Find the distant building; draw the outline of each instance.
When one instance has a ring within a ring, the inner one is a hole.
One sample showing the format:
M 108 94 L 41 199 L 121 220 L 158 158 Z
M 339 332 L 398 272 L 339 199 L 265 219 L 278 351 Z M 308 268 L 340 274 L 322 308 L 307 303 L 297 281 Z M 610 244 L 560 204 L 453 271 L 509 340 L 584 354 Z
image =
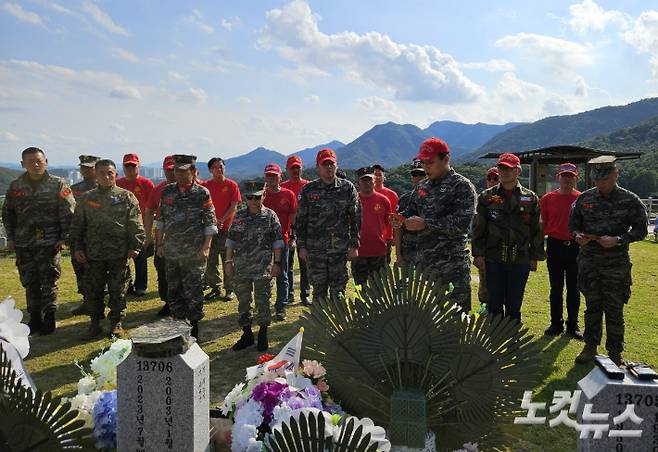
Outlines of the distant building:
M 71 185 L 80 181 L 82 178 L 81 174 L 79 170 L 75 169 L 76 170 L 72 170 L 68 171 L 68 173 L 66 177 L 68 183 Z
M 156 180 L 161 180 L 165 178 L 163 169 L 160 167 L 153 168 L 149 167 L 142 167 L 140 170 L 140 174 L 145 177 L 155 181 Z

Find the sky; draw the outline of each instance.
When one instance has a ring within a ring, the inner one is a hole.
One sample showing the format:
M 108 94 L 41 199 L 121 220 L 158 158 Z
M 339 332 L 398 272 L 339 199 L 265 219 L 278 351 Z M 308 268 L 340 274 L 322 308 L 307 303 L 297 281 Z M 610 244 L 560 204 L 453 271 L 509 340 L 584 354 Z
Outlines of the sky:
M 92 0 L 70 1 L 31 0 L 0 2 L 0 162 L 19 162 L 21 149 L 33 145 L 45 150 L 51 165 L 76 164 L 79 154 L 94 154 L 119 160 L 126 152 L 137 152 L 145 163 L 158 162 L 168 153 L 194 154 L 204 161 L 213 156 L 232 157 L 262 146 L 286 154 L 336 139 L 348 143 L 378 123 L 392 121 L 426 127 L 437 119 L 500 124 L 511 121 L 534 121 L 547 116 L 575 113 L 607 105 L 619 105 L 658 95 L 658 1 L 623 0 L 609 1 L 416 1 L 412 0 L 254 1 Z

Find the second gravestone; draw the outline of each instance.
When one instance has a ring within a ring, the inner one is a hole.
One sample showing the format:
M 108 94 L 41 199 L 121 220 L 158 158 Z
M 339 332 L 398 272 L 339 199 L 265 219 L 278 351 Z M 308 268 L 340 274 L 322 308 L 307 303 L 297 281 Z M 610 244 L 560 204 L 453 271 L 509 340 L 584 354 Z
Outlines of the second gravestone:
M 603 371 L 596 366 L 589 374 L 578 382 L 578 389 L 582 391 L 578 412 L 578 422 L 580 430 L 588 426 L 587 439 L 577 439 L 577 452 L 652 452 L 658 450 L 658 382 L 652 380 L 648 381 L 639 380 L 632 376 L 626 370 L 624 380 L 611 380 Z M 589 410 L 585 412 L 586 404 L 592 404 Z M 598 439 L 594 436 L 597 429 L 600 430 Z
M 202 452 L 209 451 L 209 358 L 190 336 L 190 326 L 183 321 L 163 320 L 138 328 L 132 333 L 133 348 L 131 353 L 118 367 L 117 407 L 118 413 L 118 427 L 117 436 L 118 450 L 122 452 L 179 451 Z

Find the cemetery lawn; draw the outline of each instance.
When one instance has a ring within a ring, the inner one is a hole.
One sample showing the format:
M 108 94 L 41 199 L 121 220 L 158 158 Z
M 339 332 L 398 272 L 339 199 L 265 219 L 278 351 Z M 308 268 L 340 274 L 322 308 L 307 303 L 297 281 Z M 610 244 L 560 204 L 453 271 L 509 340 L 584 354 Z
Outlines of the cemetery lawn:
M 31 339 L 31 349 L 26 361 L 28 369 L 40 390 L 50 390 L 59 395 L 69 396 L 75 394 L 77 381 L 81 376 L 76 361 L 88 369 L 89 361 L 110 345 L 111 341 L 106 338 L 88 342 L 82 340 L 89 319 L 85 317 L 72 317 L 71 312 L 80 302 L 69 256 L 62 258 L 63 275 L 59 282 L 59 306 L 56 332 L 48 336 L 37 336 Z M 533 401 L 551 402 L 554 390 L 574 390 L 578 381 L 589 372 L 590 366 L 574 366 L 574 358 L 582 348 L 582 343 L 572 340 L 568 336 L 550 337 L 543 336 L 543 331 L 549 325 L 548 276 L 544 261 L 536 273 L 531 274 L 527 287 L 522 312 L 524 324 L 535 338 L 538 348 L 537 359 L 541 365 L 543 380 L 534 390 Z M 644 361 L 658 370 L 658 320 L 656 304 L 658 291 L 658 244 L 645 240 L 631 246 L 633 284 L 631 299 L 625 310 L 626 328 L 626 349 L 624 356 L 627 360 Z M 200 325 L 201 331 L 200 344 L 211 360 L 211 407 L 220 403 L 227 392 L 238 382 L 243 380 L 245 368 L 255 363 L 259 354 L 254 347 L 240 353 L 232 353 L 231 346 L 239 337 L 241 331 L 237 324 L 237 300 L 229 302 L 215 301 L 207 303 L 205 308 L 206 316 Z M 504 450 L 523 451 L 561 452 L 575 449 L 575 431 L 561 426 L 556 429 L 540 426 L 503 426 L 509 435 Z M 128 313 L 123 327 L 129 331 L 142 324 L 158 320 L 157 312 L 162 305 L 157 294 L 156 275 L 153 265 L 149 262 L 149 286 L 146 296 L 139 298 L 128 296 Z M 27 318 L 25 297 L 12 256 L 0 257 L 0 299 L 10 296 L 14 297 Z M 287 321 L 273 323 L 270 328 L 270 351 L 278 351 L 298 330 L 303 309 L 298 301 L 287 308 Z M 474 268 L 473 305 L 477 308 L 477 272 Z M 581 297 L 581 326 L 585 300 Z M 329 384 L 332 376 L 329 368 Z

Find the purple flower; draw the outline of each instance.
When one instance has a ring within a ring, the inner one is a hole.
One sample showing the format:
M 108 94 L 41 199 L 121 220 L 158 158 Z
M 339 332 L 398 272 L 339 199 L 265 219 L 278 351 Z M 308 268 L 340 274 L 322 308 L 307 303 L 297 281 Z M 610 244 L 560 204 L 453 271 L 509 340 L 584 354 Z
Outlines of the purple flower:
M 303 398 L 299 397 L 296 397 L 289 399 L 287 403 L 289 407 L 293 410 L 295 410 L 307 407 L 306 401 Z
M 268 390 L 267 383 L 260 383 L 253 388 L 252 393 L 252 398 L 257 401 L 262 401 L 267 395 Z
M 94 423 L 93 436 L 95 440 L 96 449 L 116 449 L 117 413 L 117 390 L 110 391 L 103 392 L 95 404 L 92 415 Z
M 320 399 L 321 395 L 320 391 L 314 386 L 308 386 L 304 391 L 307 397 L 306 398 L 316 399 Z

